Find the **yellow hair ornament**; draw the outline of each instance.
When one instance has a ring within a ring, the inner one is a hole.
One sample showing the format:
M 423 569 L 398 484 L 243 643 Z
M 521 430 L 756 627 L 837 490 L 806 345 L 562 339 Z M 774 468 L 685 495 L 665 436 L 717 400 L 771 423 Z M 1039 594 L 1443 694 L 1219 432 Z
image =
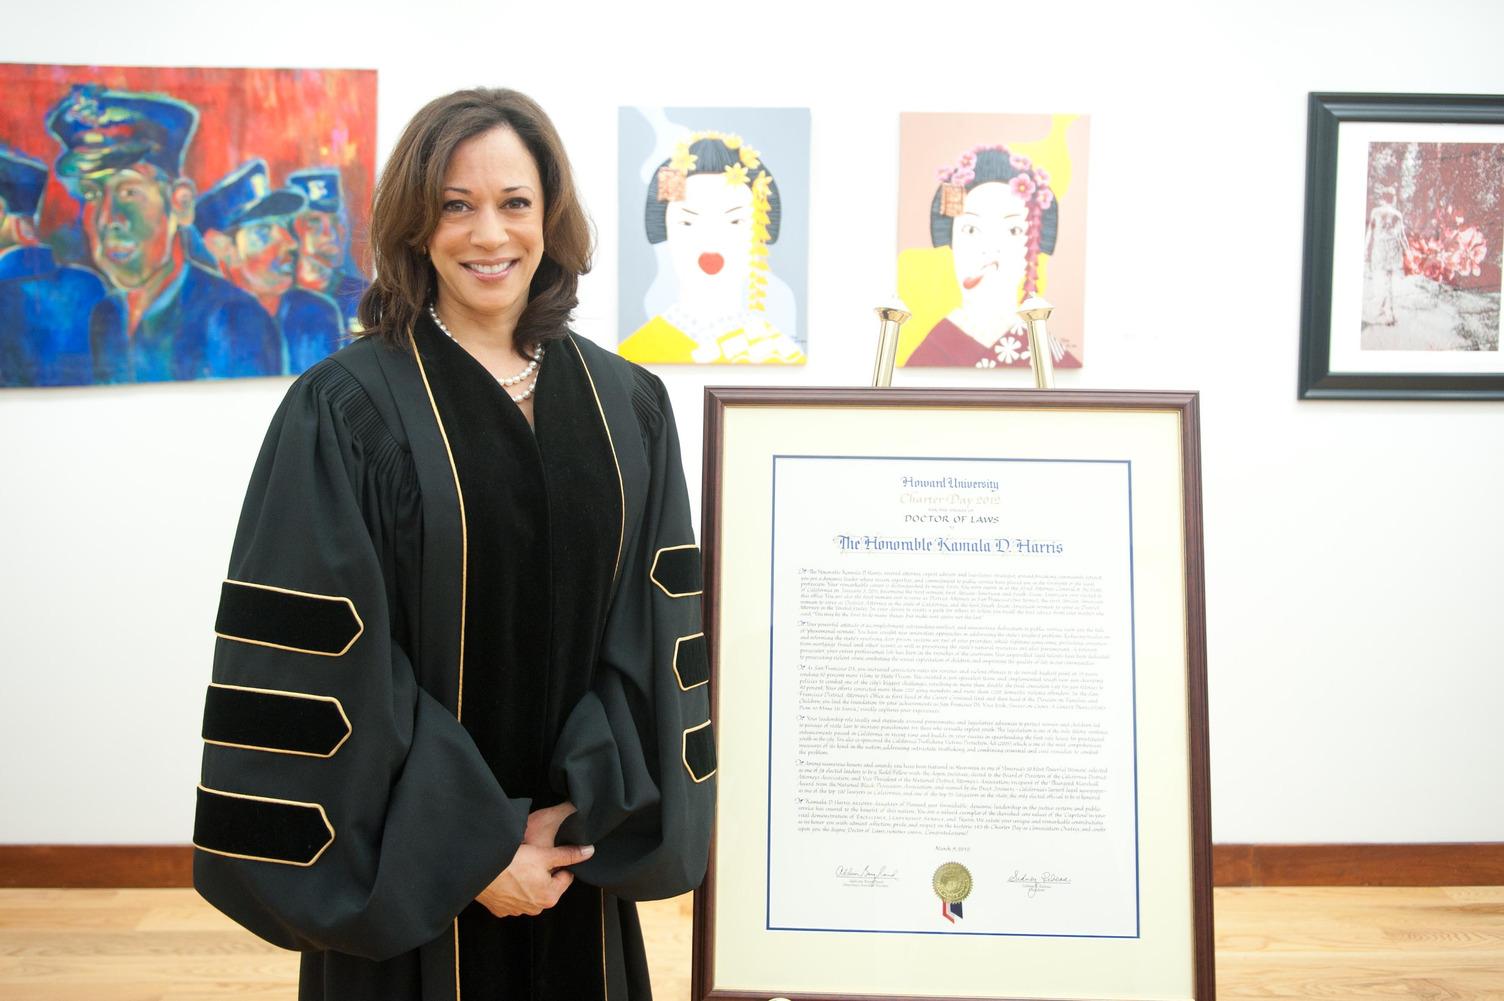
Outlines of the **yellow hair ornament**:
M 724 174 L 727 185 L 750 185 L 752 192 L 752 222 L 749 283 L 747 293 L 748 312 L 764 312 L 767 298 L 768 244 L 771 239 L 771 207 L 772 177 L 762 165 L 760 154 L 738 135 L 714 131 L 694 132 L 677 144 L 667 166 L 661 169 L 657 178 L 657 197 L 659 201 L 679 201 L 685 197 L 685 183 L 689 174 L 694 173 L 700 157 L 690 151 L 692 144 L 704 140 L 718 141 L 729 150 L 737 152 L 738 160 L 725 168 Z

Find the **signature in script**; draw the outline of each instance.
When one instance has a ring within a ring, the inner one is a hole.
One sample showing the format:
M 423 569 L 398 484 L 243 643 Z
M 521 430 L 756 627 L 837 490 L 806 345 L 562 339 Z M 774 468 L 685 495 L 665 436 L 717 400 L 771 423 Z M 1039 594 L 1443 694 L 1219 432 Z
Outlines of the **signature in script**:
M 866 865 L 856 866 L 838 865 L 835 870 L 835 877 L 845 885 L 856 887 L 864 886 L 871 887 L 880 887 L 889 885 L 898 879 L 898 870 L 882 865 L 874 866 Z
M 1050 889 L 1070 885 L 1071 881 L 1069 876 L 1049 871 L 1045 871 L 1037 875 L 1015 869 L 1009 878 L 1008 882 L 1019 886 L 1025 890 L 1027 897 L 1031 899 Z

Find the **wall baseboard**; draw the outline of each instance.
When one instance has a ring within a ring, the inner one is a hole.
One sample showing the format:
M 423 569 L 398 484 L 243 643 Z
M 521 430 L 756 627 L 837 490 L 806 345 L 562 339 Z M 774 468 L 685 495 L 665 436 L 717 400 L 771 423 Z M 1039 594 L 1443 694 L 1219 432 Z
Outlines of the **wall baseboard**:
M 1376 844 L 1215 844 L 1212 853 L 1214 886 L 1427 886 L 1504 885 L 1504 842 L 1475 843 Z M 192 884 L 192 849 L 182 845 L 0 845 L 0 887 L 112 888 L 135 887 L 186 887 Z
M 0 887 L 115 888 L 137 888 L 188 887 L 192 885 L 192 847 L 183 845 L 0 845 Z
M 1345 844 L 1214 844 L 1213 849 L 1213 883 L 1218 886 L 1425 886 L 1504 885 L 1504 842 L 1468 843 Z

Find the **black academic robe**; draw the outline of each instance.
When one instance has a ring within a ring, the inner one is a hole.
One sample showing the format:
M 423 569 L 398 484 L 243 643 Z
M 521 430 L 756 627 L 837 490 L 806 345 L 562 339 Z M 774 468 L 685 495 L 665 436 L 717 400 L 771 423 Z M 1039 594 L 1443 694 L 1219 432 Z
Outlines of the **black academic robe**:
M 313 367 L 294 383 L 273 421 L 249 487 L 216 622 L 218 641 L 204 724 L 205 751 L 195 828 L 195 885 L 210 902 L 266 940 L 303 953 L 300 1001 L 617 1001 L 650 996 L 634 900 L 676 896 L 701 882 L 708 848 L 715 766 L 700 608 L 700 572 L 671 410 L 659 379 L 575 336 L 550 344 L 540 375 L 533 431 L 483 367 L 423 318 L 405 350 L 362 339 Z M 536 917 L 494 918 L 472 900 L 511 861 L 531 811 L 566 799 L 578 806 L 557 840 L 597 847 L 557 906 Z

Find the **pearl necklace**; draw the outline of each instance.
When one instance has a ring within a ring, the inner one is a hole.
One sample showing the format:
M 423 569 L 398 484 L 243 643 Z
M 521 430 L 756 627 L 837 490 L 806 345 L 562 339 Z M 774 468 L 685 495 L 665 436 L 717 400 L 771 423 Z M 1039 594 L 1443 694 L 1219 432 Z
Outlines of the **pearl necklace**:
M 499 384 L 506 390 L 509 397 L 516 403 L 521 403 L 527 400 L 534 394 L 537 384 L 537 374 L 544 352 L 544 347 L 540 344 L 536 349 L 528 365 L 520 372 L 515 375 L 507 377 L 495 376 Z M 441 331 L 452 340 L 455 340 L 454 336 L 440 318 L 434 305 L 430 304 L 428 310 L 432 319 Z M 509 388 L 530 378 L 533 379 L 520 395 L 513 395 Z

